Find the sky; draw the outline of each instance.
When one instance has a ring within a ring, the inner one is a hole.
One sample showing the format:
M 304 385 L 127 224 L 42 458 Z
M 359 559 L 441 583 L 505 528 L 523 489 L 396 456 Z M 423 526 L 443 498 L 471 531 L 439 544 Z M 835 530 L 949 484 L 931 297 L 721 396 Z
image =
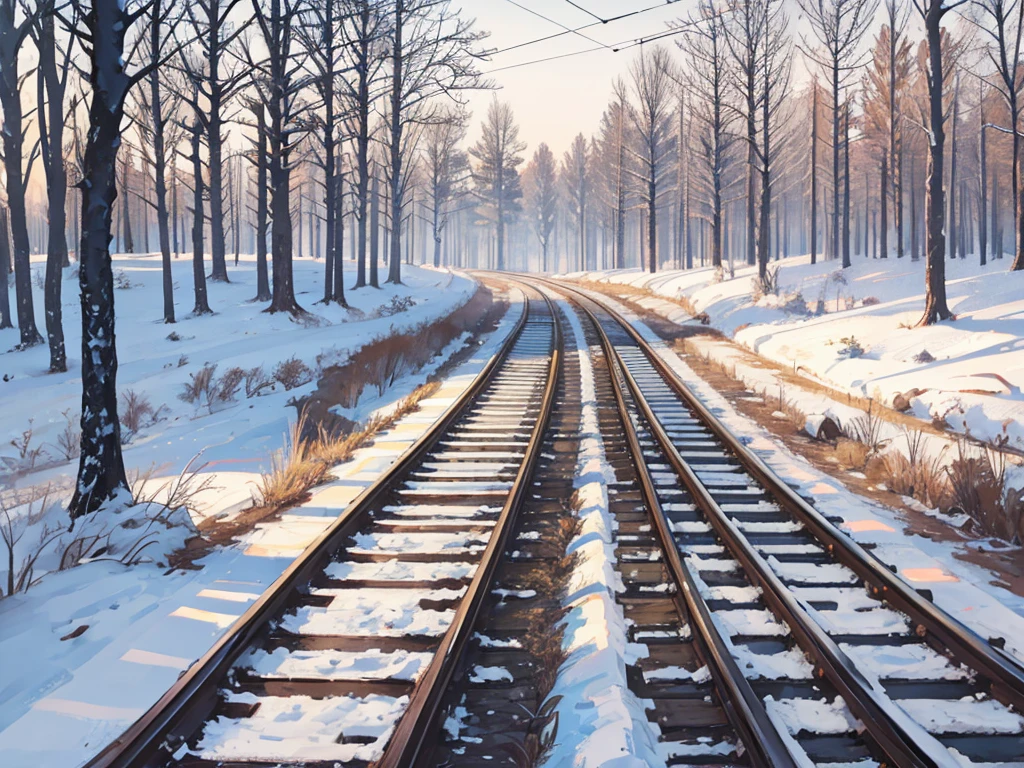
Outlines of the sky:
M 521 128 L 520 138 L 527 142 L 529 155 L 544 140 L 559 158 L 580 131 L 589 137 L 595 130 L 611 95 L 613 79 L 626 73 L 628 64 L 640 50 L 639 46 L 617 53 L 605 49 L 541 63 L 517 66 L 535 60 L 634 41 L 667 32 L 667 22 L 688 16 L 698 0 L 527 0 L 461 0 L 464 15 L 477 18 L 477 28 L 491 32 L 484 46 L 500 51 L 481 67 L 499 87 L 496 91 L 475 93 L 469 102 L 473 114 L 468 140 L 475 143 L 489 102 L 496 97 L 511 104 Z M 509 51 L 501 50 L 549 35 L 558 35 L 564 27 L 577 28 L 590 22 L 595 25 L 579 32 L 588 39 L 572 33 Z M 606 20 L 633 11 L 644 11 L 631 17 L 603 24 L 573 3 Z M 661 42 L 675 50 L 674 37 Z

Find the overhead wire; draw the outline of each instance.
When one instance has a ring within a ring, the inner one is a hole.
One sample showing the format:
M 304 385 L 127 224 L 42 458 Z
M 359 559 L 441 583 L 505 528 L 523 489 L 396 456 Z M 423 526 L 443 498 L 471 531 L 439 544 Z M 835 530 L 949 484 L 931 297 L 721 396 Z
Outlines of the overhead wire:
M 663 1 L 641 8 L 630 11 L 598 21 L 591 22 L 574 28 L 567 28 L 562 25 L 563 31 L 529 40 L 490 52 L 488 55 L 492 56 L 497 55 L 544 42 L 570 34 L 583 31 L 601 25 L 605 25 L 650 12 L 676 3 L 681 0 L 663 0 Z

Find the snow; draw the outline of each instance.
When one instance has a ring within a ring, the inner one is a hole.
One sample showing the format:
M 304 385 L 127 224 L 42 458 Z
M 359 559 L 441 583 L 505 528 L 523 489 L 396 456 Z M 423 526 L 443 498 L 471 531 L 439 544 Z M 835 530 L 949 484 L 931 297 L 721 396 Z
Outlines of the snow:
M 303 679 L 320 678 L 335 680 L 379 680 L 394 679 L 415 682 L 426 669 L 433 657 L 433 653 L 425 653 L 397 650 L 386 653 L 376 649 L 358 652 L 289 650 L 277 647 L 273 652 L 257 650 L 240 660 L 239 666 L 251 671 L 261 678 Z
M 202 561 L 202 570 L 169 573 L 153 564 L 128 568 L 105 559 L 47 576 L 27 593 L 0 600 L 0 750 L 4 764 L 59 768 L 81 764 L 121 732 L 159 698 L 184 670 L 203 654 L 315 537 L 432 425 L 483 369 L 522 313 L 522 296 L 515 292 L 508 316 L 420 407 L 332 472 L 334 480 L 316 490 L 307 503 L 261 525 L 233 545 L 216 550 Z M 128 466 L 145 467 L 152 459 L 176 473 L 200 446 L 209 446 L 203 458 L 219 489 L 210 491 L 206 508 L 192 514 L 233 514 L 249 504 L 252 483 L 271 449 L 279 447 L 290 416 L 285 401 L 312 388 L 272 394 L 205 415 L 176 400 L 182 371 L 162 368 L 165 342 L 152 343 L 170 330 L 141 321 L 121 324 L 122 385 L 154 388 L 153 403 L 165 392 L 177 416 L 160 422 L 125 450 Z M 173 329 L 184 335 L 204 338 L 172 343 L 174 361 L 185 344 L 196 365 L 207 359 L 239 366 L 309 354 L 311 362 L 322 349 L 352 350 L 392 325 L 416 324 L 449 311 L 466 298 L 471 282 L 426 270 L 410 269 L 406 287 L 350 293 L 349 300 L 370 310 L 391 296 L 410 292 L 424 302 L 397 316 L 330 326 L 302 329 L 284 318 L 264 315 L 246 301 L 255 293 L 246 268 L 231 272 L 232 284 L 210 283 L 211 302 L 222 315 L 182 321 Z M 48 412 L 73 396 L 76 374 L 43 377 L 46 353 L 41 348 L 0 356 L 0 364 L 17 363 L 19 373 L 4 387 L 31 389 L 33 400 Z M 159 296 L 159 265 L 155 260 L 117 258 L 117 264 L 146 286 L 118 292 L 119 309 L 134 311 L 134 318 L 154 317 L 153 296 Z M 331 575 L 340 579 L 402 580 L 424 576 L 418 563 L 333 564 Z M 367 401 L 365 416 L 398 400 L 420 382 L 407 376 L 382 397 Z M 435 578 L 465 578 L 476 569 L 471 563 L 429 566 Z M 314 286 L 323 265 L 296 262 L 297 284 Z M 67 464 L 23 479 L 22 483 L 39 482 L 74 469 Z M 344 319 L 344 312 L 313 305 L 313 293 L 300 298 L 311 310 Z M 14 397 L 0 402 L 0 418 L 13 427 Z M 74 319 L 70 305 L 65 309 L 70 351 L 76 350 Z M 60 640 L 81 627 L 81 636 Z
M 847 270 L 839 270 L 835 262 L 809 263 L 809 257 L 792 257 L 770 265 L 780 269 L 780 293 L 791 296 L 800 293 L 811 309 L 824 296 L 824 314 L 786 312 L 773 295 L 754 303 L 751 294 L 752 267 L 737 268 L 735 278 L 716 282 L 713 270 L 668 271 L 653 275 L 634 270 L 574 275 L 592 280 L 633 285 L 670 299 L 686 297 L 697 312 L 707 312 L 713 325 L 746 349 L 837 390 L 891 405 L 896 394 L 925 390 L 910 400 L 913 413 L 925 421 L 942 420 L 952 429 L 988 441 L 1008 436 L 1011 446 L 1024 450 L 1024 328 L 1019 321 L 1024 308 L 1024 274 L 1009 272 L 1009 262 L 996 260 L 981 268 L 974 260 L 949 260 L 946 264 L 948 303 L 958 319 L 925 328 L 913 328 L 923 313 L 925 262 L 907 259 L 858 260 Z M 777 397 L 780 389 L 771 372 L 729 351 L 729 345 L 707 338 L 687 340 L 700 354 L 708 354 L 757 390 Z M 811 417 L 834 412 L 844 424 L 862 413 L 846 405 L 825 403 L 821 395 L 800 395 L 797 404 Z M 678 304 L 653 297 L 634 297 L 639 304 L 681 324 L 693 321 Z M 842 339 L 854 337 L 866 350 L 860 355 L 842 354 Z
M 409 702 L 407 696 L 396 698 L 377 695 L 362 697 L 345 696 L 314 699 L 305 696 L 273 697 L 231 693 L 227 697 L 228 702 L 259 703 L 259 709 L 249 718 L 220 718 L 208 724 L 194 754 L 205 760 L 299 761 L 330 760 L 341 762 L 357 760 L 372 761 L 380 757 L 394 727 Z M 366 737 L 373 740 L 368 743 L 340 743 L 339 734 L 349 737 Z
M 582 388 L 581 442 L 574 483 L 580 504 L 581 531 L 568 548 L 578 556 L 565 604 L 568 609 L 563 647 L 568 657 L 560 669 L 551 695 L 563 696 L 557 707 L 560 734 L 573 734 L 573 738 L 559 738 L 543 765 L 547 766 L 642 768 L 665 766 L 666 755 L 655 728 L 647 718 L 644 705 L 629 688 L 625 669 L 645 647 L 627 642 L 627 624 L 614 595 L 623 588 L 616 566 L 614 522 L 609 509 L 609 484 L 615 481 L 614 471 L 605 459 L 604 444 L 600 433 L 593 368 L 579 319 L 564 301 L 558 304 L 565 309 L 573 332 L 566 335 L 566 359 L 578 355 Z
M 498 666 L 489 666 L 475 665 L 470 674 L 470 682 L 478 684 L 492 682 L 513 682 L 513 675 L 505 668 Z

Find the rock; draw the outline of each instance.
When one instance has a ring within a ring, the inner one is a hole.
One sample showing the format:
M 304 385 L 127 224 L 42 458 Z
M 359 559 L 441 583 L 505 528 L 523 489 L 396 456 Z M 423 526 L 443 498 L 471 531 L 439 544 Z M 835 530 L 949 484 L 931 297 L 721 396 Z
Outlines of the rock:
M 806 422 L 804 428 L 806 433 L 814 439 L 827 442 L 834 442 L 840 438 L 843 434 L 839 425 L 834 419 L 827 415 L 823 414 L 813 414 L 807 416 Z
M 925 349 L 913 357 L 914 362 L 921 364 L 925 364 L 927 363 L 934 362 L 935 358 Z
M 912 400 L 924 393 L 924 390 L 914 388 L 903 393 L 897 393 L 893 396 L 892 403 L 893 409 L 902 412 L 909 412 L 912 408 Z

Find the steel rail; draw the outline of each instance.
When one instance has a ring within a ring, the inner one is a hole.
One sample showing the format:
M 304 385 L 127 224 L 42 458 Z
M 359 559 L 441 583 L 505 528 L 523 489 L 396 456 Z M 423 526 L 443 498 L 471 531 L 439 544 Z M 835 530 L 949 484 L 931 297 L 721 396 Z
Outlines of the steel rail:
M 651 362 L 669 386 L 706 425 L 743 466 L 748 473 L 771 493 L 779 504 L 805 526 L 837 560 L 857 574 L 876 596 L 910 617 L 915 624 L 915 631 L 936 649 L 946 651 L 958 661 L 969 666 L 989 682 L 994 696 L 1024 713 L 1024 664 L 1002 649 L 994 646 L 957 619 L 946 612 L 904 581 L 886 564 L 838 528 L 773 472 L 759 456 L 749 450 L 701 401 L 622 314 L 606 303 L 576 289 L 567 288 L 598 306 L 622 326 Z
M 156 768 L 163 765 L 186 738 L 199 728 L 216 705 L 219 688 L 234 663 L 272 619 L 278 616 L 296 591 L 302 588 L 364 520 L 368 512 L 390 491 L 394 480 L 419 464 L 444 434 L 485 389 L 500 369 L 527 325 L 531 300 L 525 295 L 522 313 L 507 338 L 470 385 L 427 432 L 417 439 L 380 478 L 356 497 L 327 529 L 321 533 L 205 654 L 182 674 L 170 689 L 122 734 L 85 764 L 85 768 Z
M 453 624 L 445 635 L 429 667 L 416 684 L 408 707 L 399 721 L 382 758 L 375 763 L 376 768 L 408 768 L 429 753 L 437 737 L 436 721 L 442 709 L 443 697 L 453 677 L 472 634 L 479 614 L 489 595 L 496 571 L 513 530 L 540 456 L 554 402 L 561 369 L 563 339 L 553 302 L 541 293 L 551 313 L 553 344 L 548 376 L 539 414 L 512 489 L 500 514 L 471 584 L 459 605 Z
M 740 669 L 721 633 L 712 618 L 710 609 L 702 596 L 689 566 L 683 562 L 648 468 L 636 429 L 632 422 L 622 386 L 618 373 L 625 373 L 610 341 L 598 323 L 594 322 L 604 353 L 617 406 L 645 502 L 650 510 L 667 569 L 676 585 L 675 601 L 680 612 L 687 617 L 702 658 L 707 665 L 718 691 L 723 694 L 723 707 L 753 766 L 757 768 L 795 768 L 798 764 L 769 717 L 762 701 Z
M 956 765 L 947 750 L 908 717 L 892 710 L 888 699 L 873 688 L 838 645 L 810 615 L 726 514 L 675 447 L 645 398 L 641 389 L 616 349 L 614 354 L 639 410 L 669 463 L 682 480 L 694 501 L 703 512 L 725 546 L 740 563 L 753 582 L 761 587 L 764 600 L 788 626 L 799 646 L 815 660 L 818 675 L 825 677 L 834 685 L 854 714 L 863 722 L 873 738 L 896 765 L 918 768 Z

